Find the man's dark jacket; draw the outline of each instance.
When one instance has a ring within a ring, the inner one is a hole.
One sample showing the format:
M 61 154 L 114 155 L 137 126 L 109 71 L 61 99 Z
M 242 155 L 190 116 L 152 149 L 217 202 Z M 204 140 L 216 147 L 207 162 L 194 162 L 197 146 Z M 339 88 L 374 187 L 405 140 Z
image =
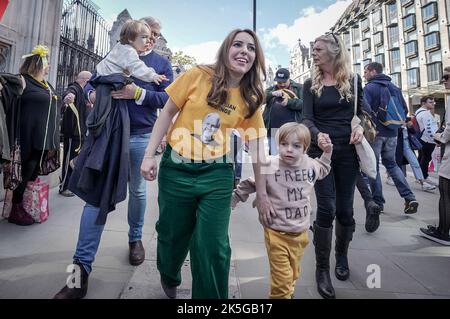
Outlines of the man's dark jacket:
M 83 139 L 86 135 L 87 130 L 86 123 L 87 117 L 89 113 L 89 109 L 86 105 L 86 100 L 84 92 L 82 88 L 78 82 L 74 82 L 69 85 L 66 91 L 63 95 L 63 100 L 66 95 L 70 93 L 75 94 L 75 100 L 74 104 L 78 112 L 80 129 L 81 133 L 81 138 L 79 135 L 79 131 L 76 116 L 70 107 L 66 106 L 63 113 L 61 131 L 65 138 L 79 138 Z
M 111 91 L 120 89 L 129 82 L 123 75 L 110 75 L 112 76 L 99 77 L 91 82 L 96 90 L 96 100 L 88 121 L 94 129 L 89 129 L 87 138 L 76 161 L 75 168 L 69 182 L 69 189 L 90 205 L 101 208 L 96 224 L 105 224 L 108 213 L 114 210 L 116 204 L 126 199 L 129 164 L 129 150 L 130 122 L 126 100 L 111 99 Z
M 295 112 L 295 119 L 298 124 L 302 121 L 303 96 L 303 86 L 291 80 L 290 81 L 290 85 L 289 89 L 297 95 L 298 99 L 289 99 L 286 107 L 291 110 Z M 266 105 L 263 114 L 263 118 L 265 126 L 268 130 L 270 127 L 270 122 L 272 107 L 276 99 L 271 93 L 279 89 L 276 84 L 266 90 Z

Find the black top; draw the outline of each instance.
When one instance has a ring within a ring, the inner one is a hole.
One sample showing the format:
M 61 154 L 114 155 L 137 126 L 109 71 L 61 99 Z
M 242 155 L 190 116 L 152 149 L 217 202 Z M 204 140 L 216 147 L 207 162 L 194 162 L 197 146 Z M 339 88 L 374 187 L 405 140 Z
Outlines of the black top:
M 334 144 L 343 144 L 349 143 L 351 132 L 351 121 L 354 115 L 354 102 L 353 98 L 348 101 L 345 98 L 341 99 L 339 92 L 335 86 L 324 86 L 321 97 L 319 97 L 311 92 L 312 79 L 308 79 L 304 84 L 303 89 L 303 96 L 304 100 L 303 111 L 303 123 L 310 129 L 313 143 L 317 145 L 317 134 L 320 132 L 329 134 L 331 139 Z M 362 117 L 363 92 L 362 90 L 361 79 L 358 75 L 358 95 L 357 116 Z M 353 93 L 353 77 L 350 81 L 352 95 Z
M 59 113 L 56 96 L 53 89 L 50 85 L 47 89 L 45 85 L 28 75 L 24 75 L 26 86 L 21 97 L 20 108 L 20 140 L 22 157 L 27 158 L 30 153 L 35 150 L 59 150 Z

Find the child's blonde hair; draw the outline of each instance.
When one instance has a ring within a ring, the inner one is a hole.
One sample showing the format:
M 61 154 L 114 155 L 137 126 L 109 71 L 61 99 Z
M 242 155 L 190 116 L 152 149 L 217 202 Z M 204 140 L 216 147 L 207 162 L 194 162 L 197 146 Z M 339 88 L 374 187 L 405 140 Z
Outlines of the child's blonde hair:
M 280 127 L 276 135 L 276 140 L 279 146 L 281 142 L 286 140 L 290 136 L 294 135 L 304 147 L 305 154 L 311 143 L 311 135 L 309 129 L 304 125 L 299 123 L 293 122 L 288 122 Z
M 135 41 L 141 32 L 147 28 L 151 33 L 151 29 L 150 27 L 146 22 L 139 20 L 128 20 L 122 27 L 120 34 L 120 43 L 124 45 L 134 41 Z

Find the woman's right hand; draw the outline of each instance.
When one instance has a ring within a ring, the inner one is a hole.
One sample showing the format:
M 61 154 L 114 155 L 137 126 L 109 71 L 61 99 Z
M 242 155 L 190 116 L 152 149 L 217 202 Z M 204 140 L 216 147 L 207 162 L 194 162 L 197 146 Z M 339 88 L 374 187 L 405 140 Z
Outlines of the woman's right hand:
M 332 143 L 330 138 L 328 134 L 326 133 L 319 132 L 317 135 L 317 142 L 318 146 L 321 150 L 325 152 L 329 152 L 330 148 L 331 146 L 332 148 Z
M 144 158 L 141 165 L 141 174 L 146 180 L 151 181 L 155 180 L 157 176 L 157 162 L 155 158 L 153 157 L 144 157 Z

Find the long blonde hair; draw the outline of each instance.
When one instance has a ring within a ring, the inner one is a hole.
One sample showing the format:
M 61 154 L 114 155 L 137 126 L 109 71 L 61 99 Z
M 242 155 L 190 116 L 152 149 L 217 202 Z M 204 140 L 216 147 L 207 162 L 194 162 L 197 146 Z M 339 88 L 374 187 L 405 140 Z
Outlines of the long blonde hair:
M 350 79 L 352 75 L 349 55 L 340 38 L 332 34 L 322 35 L 315 39 L 315 43 L 319 41 L 325 42 L 326 52 L 333 60 L 333 75 L 336 82 L 336 87 L 341 97 L 341 100 L 345 98 L 348 102 L 352 97 Z M 323 71 L 318 66 L 314 65 L 313 70 L 312 79 L 311 92 L 319 97 L 321 96 L 324 87 L 323 80 Z
M 215 108 L 219 108 L 228 102 L 228 93 L 230 77 L 230 67 L 228 55 L 230 48 L 237 34 L 241 32 L 248 33 L 254 39 L 255 45 L 255 60 L 251 68 L 243 77 L 240 84 L 240 92 L 248 108 L 248 113 L 245 117 L 250 118 L 264 102 L 265 95 L 261 79 L 266 78 L 265 61 L 263 51 L 257 36 L 251 29 L 235 29 L 226 37 L 218 51 L 216 63 L 214 65 L 200 66 L 200 68 L 212 71 L 213 75 L 212 82 L 212 86 L 207 98 L 209 105 Z

